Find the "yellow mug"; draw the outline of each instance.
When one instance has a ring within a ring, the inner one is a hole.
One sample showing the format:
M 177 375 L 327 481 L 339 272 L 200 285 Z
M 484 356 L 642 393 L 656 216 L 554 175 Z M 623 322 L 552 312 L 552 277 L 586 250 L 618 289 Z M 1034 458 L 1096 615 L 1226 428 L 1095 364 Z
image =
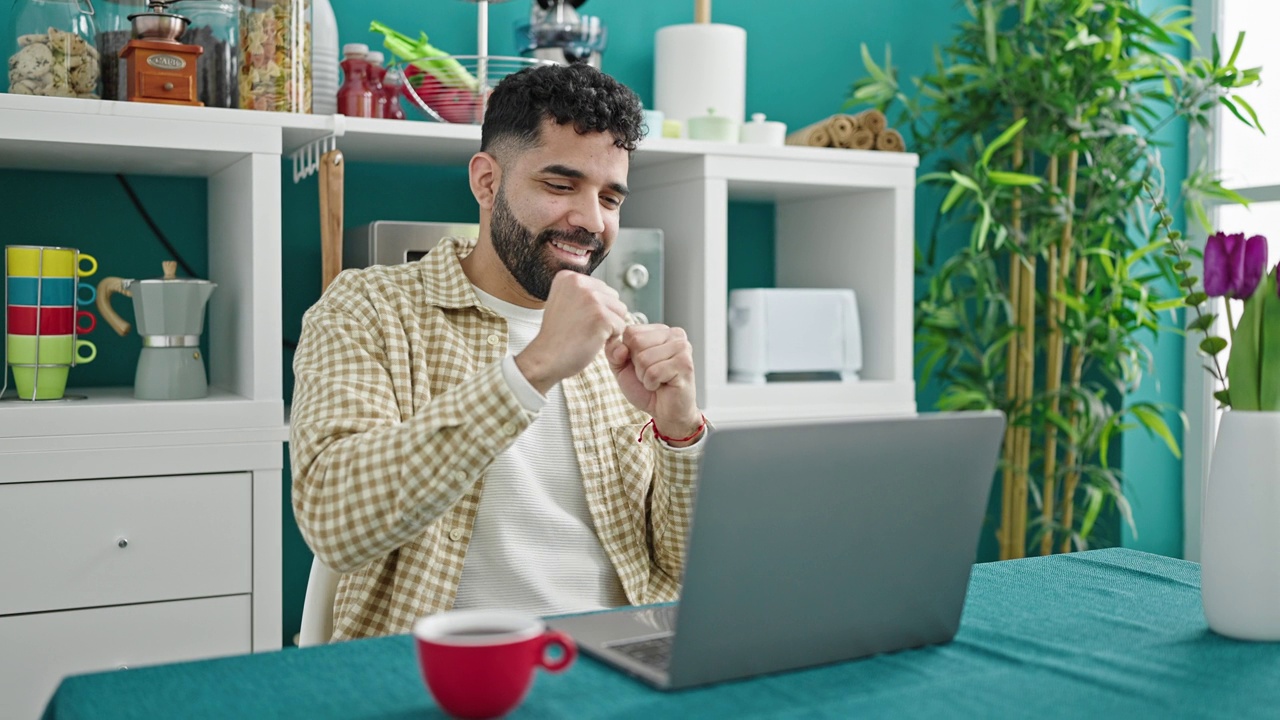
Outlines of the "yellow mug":
M 27 246 L 11 245 L 6 247 L 7 271 L 8 276 L 23 277 L 87 277 L 96 273 L 99 265 L 93 256 L 80 252 L 74 248 L 38 246 Z M 87 270 L 82 263 L 86 261 L 91 265 Z

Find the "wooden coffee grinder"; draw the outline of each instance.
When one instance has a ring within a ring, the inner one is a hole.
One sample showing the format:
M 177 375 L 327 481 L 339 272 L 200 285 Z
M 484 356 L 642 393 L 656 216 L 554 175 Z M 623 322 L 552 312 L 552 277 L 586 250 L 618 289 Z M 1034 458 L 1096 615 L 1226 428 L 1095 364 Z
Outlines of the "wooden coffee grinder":
M 184 16 L 167 12 L 168 0 L 149 0 L 147 12 L 129 15 L 133 30 L 133 38 L 120 53 L 127 67 L 128 101 L 181 105 L 204 106 L 198 99 L 196 76 L 198 58 L 203 52 L 203 47 L 177 42 L 191 21 Z

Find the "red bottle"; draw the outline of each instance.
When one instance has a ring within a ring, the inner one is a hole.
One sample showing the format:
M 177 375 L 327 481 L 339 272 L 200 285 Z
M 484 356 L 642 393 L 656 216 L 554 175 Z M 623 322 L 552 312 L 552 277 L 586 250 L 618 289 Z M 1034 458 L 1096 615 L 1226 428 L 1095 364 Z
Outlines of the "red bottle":
M 369 66 L 366 60 L 368 53 L 367 44 L 348 44 L 344 46 L 344 58 L 341 63 L 344 74 L 344 84 L 339 88 L 337 97 L 338 113 L 348 116 L 369 118 L 374 116 L 375 104 L 374 94 L 369 81 Z
M 405 120 L 406 116 L 400 103 L 400 95 L 403 89 L 404 77 L 400 69 L 393 69 L 388 71 L 383 80 L 384 93 L 387 103 L 385 117 L 389 119 Z
M 368 83 L 373 95 L 373 118 L 388 118 L 387 111 L 388 103 L 383 81 L 387 71 L 383 66 L 384 56 L 380 51 L 370 51 L 365 59 L 368 64 Z

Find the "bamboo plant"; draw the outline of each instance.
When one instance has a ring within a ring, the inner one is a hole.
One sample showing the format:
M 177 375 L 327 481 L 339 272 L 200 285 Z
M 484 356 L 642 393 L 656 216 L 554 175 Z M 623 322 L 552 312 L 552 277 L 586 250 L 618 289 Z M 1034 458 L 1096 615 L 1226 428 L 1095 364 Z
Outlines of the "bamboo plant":
M 939 410 L 1003 409 L 1010 418 L 1003 448 L 997 536 L 1001 558 L 1088 548 L 1102 510 L 1113 506 L 1132 527 L 1133 520 L 1111 452 L 1118 433 L 1141 427 L 1162 438 L 1175 455 L 1180 450 L 1161 405 L 1127 400 L 1153 366 L 1147 343 L 1159 332 L 1180 332 L 1185 298 L 1168 237 L 1168 222 L 1143 190 L 1152 188 L 1203 221 L 1207 197 L 1243 202 L 1202 168 L 1194 168 L 1180 188 L 1165 189 L 1159 134 L 1173 120 L 1184 119 L 1197 137 L 1209 133 L 1211 110 L 1224 104 L 1240 121 L 1261 129 L 1252 108 L 1233 91 L 1259 81 L 1259 70 L 1235 68 L 1242 35 L 1228 58 L 1221 57 L 1215 42 L 1211 56 L 1183 60 L 1177 43 L 1195 44 L 1190 11 L 1182 7 L 1145 14 L 1134 0 L 966 0 L 967 16 L 948 45 L 935 53 L 935 70 L 916 80 L 909 97 L 888 57 L 878 65 L 863 46 L 867 76 L 854 84 L 848 105 L 900 106 L 927 164 L 935 159 L 940 170 L 923 175 L 920 182 L 945 189 L 934 231 L 918 253 L 919 272 L 930 280 L 915 314 L 921 382 L 935 381 L 941 389 Z M 965 237 L 948 253 L 948 227 L 962 228 Z

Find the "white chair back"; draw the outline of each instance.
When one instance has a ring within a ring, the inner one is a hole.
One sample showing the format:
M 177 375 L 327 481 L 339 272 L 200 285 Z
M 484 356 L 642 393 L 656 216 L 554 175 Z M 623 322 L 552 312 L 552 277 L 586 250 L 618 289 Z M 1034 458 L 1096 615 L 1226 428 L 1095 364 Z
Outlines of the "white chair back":
M 304 647 L 327 644 L 331 639 L 333 631 L 333 610 L 338 582 L 341 575 L 321 563 L 317 557 L 313 559 L 305 596 L 298 642 L 298 647 Z

